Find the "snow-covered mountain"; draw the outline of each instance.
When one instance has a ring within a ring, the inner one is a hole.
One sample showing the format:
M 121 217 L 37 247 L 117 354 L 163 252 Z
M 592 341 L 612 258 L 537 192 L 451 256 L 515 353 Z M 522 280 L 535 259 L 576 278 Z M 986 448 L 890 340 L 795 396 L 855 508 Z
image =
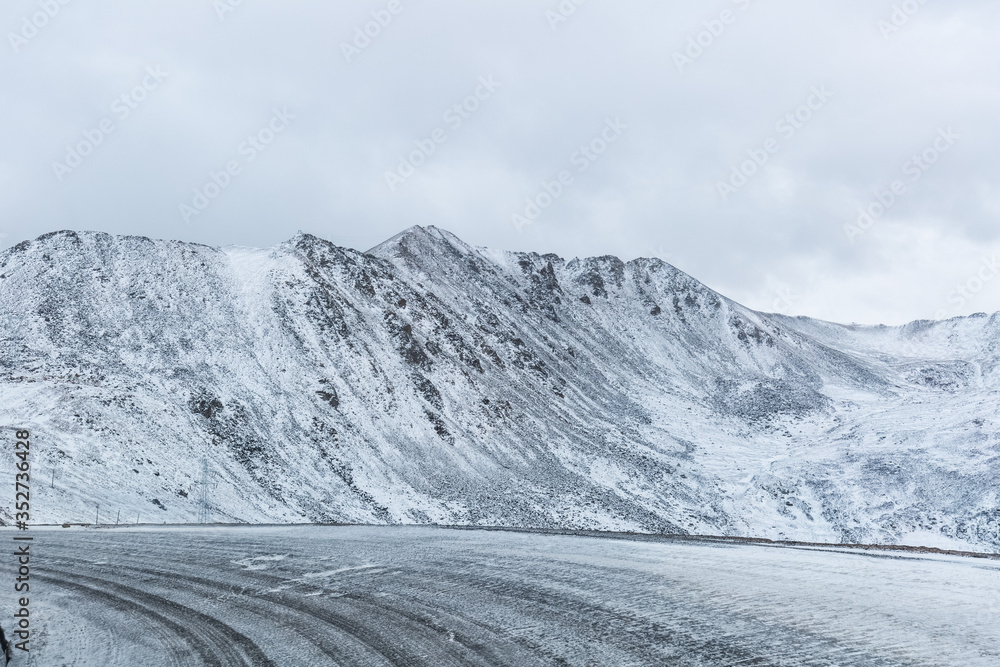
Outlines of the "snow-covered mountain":
M 1000 548 L 1000 346 L 1000 315 L 915 323 L 902 327 L 856 327 L 758 313 L 729 300 L 659 259 L 573 258 L 473 248 L 442 229 L 414 227 L 363 254 L 304 234 L 269 250 L 219 247 L 63 230 L 0 253 L 0 423 L 33 430 L 32 507 L 35 521 L 93 521 L 98 504 L 104 520 L 195 521 L 207 490 L 214 520 L 436 523 L 586 528 L 754 536 L 791 539 Z M 11 519 L 11 499 L 3 498 L 0 513 Z M 1 465 L 13 475 L 10 452 Z

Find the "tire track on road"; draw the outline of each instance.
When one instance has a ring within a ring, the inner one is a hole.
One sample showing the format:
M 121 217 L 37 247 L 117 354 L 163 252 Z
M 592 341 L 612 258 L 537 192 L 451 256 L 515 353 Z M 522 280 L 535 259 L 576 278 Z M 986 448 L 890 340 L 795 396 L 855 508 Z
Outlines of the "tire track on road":
M 179 641 L 171 650 L 181 658 L 179 664 L 186 666 L 192 665 L 179 647 L 188 643 L 206 667 L 277 667 L 252 640 L 219 620 L 180 604 L 135 588 L 97 578 L 50 568 L 46 568 L 44 573 L 33 573 L 40 580 L 82 593 L 93 599 L 105 602 L 118 609 L 124 609 L 143 615 L 172 630 Z
M 440 656 L 431 661 L 420 659 L 400 647 L 414 640 L 414 619 L 391 607 L 374 604 L 372 600 L 362 600 L 348 595 L 358 606 L 357 613 L 348 615 L 279 594 L 265 592 L 248 595 L 249 599 L 278 606 L 316 620 L 349 636 L 369 651 L 373 657 L 377 656 L 393 667 L 415 667 L 476 664 L 493 665 L 504 665 L 510 663 L 494 662 L 469 663 L 460 657 L 442 660 Z M 231 592 L 231 583 L 175 572 L 167 572 L 127 565 L 116 565 L 116 569 L 128 571 L 170 581 L 181 580 L 217 591 Z M 344 651 L 331 648 L 332 638 L 321 639 L 315 636 L 308 639 L 324 654 L 334 660 L 344 660 Z M 395 625 L 382 632 L 366 623 L 355 620 L 354 616 L 377 619 L 381 625 L 394 621 Z M 433 635 L 424 634 L 422 639 L 436 641 L 441 633 L 426 623 L 419 623 L 424 628 L 434 630 Z M 258 577 L 272 579 L 275 584 L 285 580 L 258 573 Z M 78 560 L 82 564 L 90 564 L 86 560 L 63 556 L 63 560 Z M 302 626 L 293 626 L 296 631 L 302 632 Z M 401 638 L 393 641 L 386 637 L 396 637 Z

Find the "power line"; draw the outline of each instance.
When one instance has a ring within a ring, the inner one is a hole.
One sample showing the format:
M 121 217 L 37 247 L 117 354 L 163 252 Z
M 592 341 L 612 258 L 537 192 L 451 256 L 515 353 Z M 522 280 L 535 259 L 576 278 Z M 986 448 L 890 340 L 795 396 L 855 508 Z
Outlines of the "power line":
M 211 514 L 211 489 L 218 485 L 214 478 L 214 474 L 210 471 L 207 457 L 202 458 L 202 475 L 201 480 L 198 484 L 201 486 L 199 496 L 199 510 L 198 523 L 205 524 L 210 522 Z

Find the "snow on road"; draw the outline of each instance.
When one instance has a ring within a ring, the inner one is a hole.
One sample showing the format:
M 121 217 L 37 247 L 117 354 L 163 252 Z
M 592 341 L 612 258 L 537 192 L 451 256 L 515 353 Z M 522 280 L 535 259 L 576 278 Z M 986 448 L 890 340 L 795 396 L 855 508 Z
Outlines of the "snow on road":
M 19 655 L 13 665 L 185 666 L 454 665 L 1000 665 L 1000 561 L 946 556 L 662 540 L 654 541 L 422 527 L 300 527 L 36 529 L 31 589 L 34 635 L 30 660 Z M 10 558 L 0 560 L 0 576 L 12 579 Z

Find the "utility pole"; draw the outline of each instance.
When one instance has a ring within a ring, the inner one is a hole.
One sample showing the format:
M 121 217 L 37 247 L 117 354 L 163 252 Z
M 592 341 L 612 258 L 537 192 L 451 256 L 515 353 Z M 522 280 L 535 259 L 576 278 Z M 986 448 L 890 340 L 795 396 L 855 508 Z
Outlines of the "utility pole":
M 116 527 L 119 523 L 119 522 L 121 510 L 119 508 L 118 514 L 116 518 Z
M 139 523 L 139 516 L 140 516 L 139 512 L 137 512 L 136 525 L 140 524 Z
M 203 524 L 210 522 L 211 514 L 211 489 L 217 485 L 209 468 L 207 457 L 202 458 L 202 475 L 199 483 L 200 487 L 199 500 L 199 510 L 198 523 Z
M 99 525 L 99 512 L 100 506 L 98 503 L 97 507 L 97 511 L 95 521 L 95 527 Z
M 52 477 L 51 484 L 50 488 L 54 488 L 54 481 L 56 474 L 56 468 L 54 467 L 52 471 Z

